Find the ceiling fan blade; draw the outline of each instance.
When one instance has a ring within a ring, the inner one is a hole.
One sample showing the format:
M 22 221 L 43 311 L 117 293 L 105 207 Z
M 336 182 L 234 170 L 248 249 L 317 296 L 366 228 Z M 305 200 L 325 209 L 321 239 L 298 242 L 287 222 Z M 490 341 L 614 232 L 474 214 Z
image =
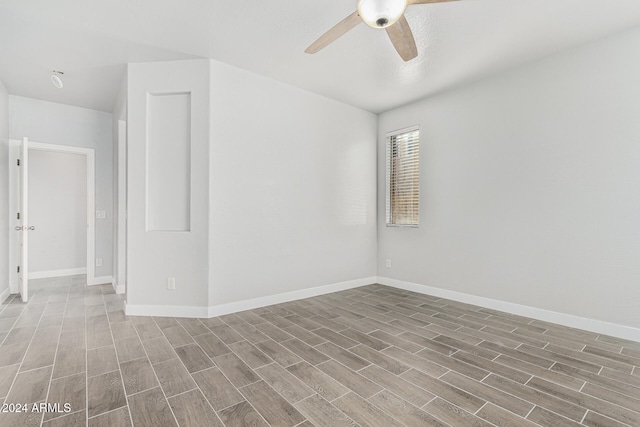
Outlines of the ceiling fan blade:
M 362 22 L 357 10 L 355 12 L 350 15 L 341 21 L 325 33 L 308 47 L 304 53 L 313 54 L 319 51 L 343 35 Z
M 396 23 L 386 28 L 386 31 L 392 43 L 399 54 L 404 61 L 408 61 L 414 58 L 418 55 L 416 44 L 411 30 L 406 19 L 403 14 Z
M 408 4 L 411 5 L 418 4 L 422 4 L 437 3 L 455 1 L 460 1 L 458 0 L 408 0 Z

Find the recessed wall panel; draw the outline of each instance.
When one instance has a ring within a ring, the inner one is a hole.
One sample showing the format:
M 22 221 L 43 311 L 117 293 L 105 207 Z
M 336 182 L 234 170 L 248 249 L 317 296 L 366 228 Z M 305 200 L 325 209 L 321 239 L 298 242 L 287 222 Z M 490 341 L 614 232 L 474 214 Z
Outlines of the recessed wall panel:
M 148 93 L 147 98 L 147 202 L 146 210 L 147 231 L 190 231 L 191 155 L 191 93 L 166 93 L 154 94 Z

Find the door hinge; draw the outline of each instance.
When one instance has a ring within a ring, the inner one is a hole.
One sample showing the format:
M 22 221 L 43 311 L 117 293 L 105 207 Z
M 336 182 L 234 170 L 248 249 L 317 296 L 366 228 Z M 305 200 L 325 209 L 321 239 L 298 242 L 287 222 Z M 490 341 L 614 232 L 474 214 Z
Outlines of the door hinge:
M 20 220 L 20 214 L 18 211 L 17 215 L 17 219 Z
M 17 159 L 17 166 L 20 166 L 20 159 Z
M 20 273 L 20 266 L 17 266 L 17 273 Z

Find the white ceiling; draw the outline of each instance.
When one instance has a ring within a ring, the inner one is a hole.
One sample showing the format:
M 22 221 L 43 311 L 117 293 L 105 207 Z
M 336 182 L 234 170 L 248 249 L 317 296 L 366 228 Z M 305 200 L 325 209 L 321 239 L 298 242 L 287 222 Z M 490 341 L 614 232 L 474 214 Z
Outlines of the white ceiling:
M 468 0 L 438 4 L 409 6 L 406 15 L 417 41 L 419 57 L 404 63 L 394 50 L 384 31 L 372 29 L 362 24 L 316 55 L 306 55 L 303 50 L 325 31 L 356 9 L 357 0 L 280 0 L 276 1 L 242 0 L 0 0 L 0 77 L 10 93 L 111 112 L 126 63 L 204 57 L 215 59 L 377 113 L 610 34 L 640 25 L 640 0 Z M 64 70 L 65 89 L 59 90 L 52 86 L 49 77 L 53 69 Z

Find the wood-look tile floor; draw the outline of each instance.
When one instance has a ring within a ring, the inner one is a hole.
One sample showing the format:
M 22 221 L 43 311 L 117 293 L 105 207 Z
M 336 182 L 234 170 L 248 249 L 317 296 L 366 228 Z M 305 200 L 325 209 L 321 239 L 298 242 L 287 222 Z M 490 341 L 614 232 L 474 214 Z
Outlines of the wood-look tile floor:
M 640 344 L 433 297 L 376 285 L 209 319 L 160 318 L 124 316 L 122 297 L 114 294 L 111 286 L 86 287 L 82 276 L 32 282 L 32 298 L 27 305 L 13 295 L 0 306 L 0 403 L 13 404 L 69 404 L 71 412 L 44 412 L 0 413 L 0 426 L 267 426 L 338 426 L 343 425 L 380 426 L 640 426 Z

